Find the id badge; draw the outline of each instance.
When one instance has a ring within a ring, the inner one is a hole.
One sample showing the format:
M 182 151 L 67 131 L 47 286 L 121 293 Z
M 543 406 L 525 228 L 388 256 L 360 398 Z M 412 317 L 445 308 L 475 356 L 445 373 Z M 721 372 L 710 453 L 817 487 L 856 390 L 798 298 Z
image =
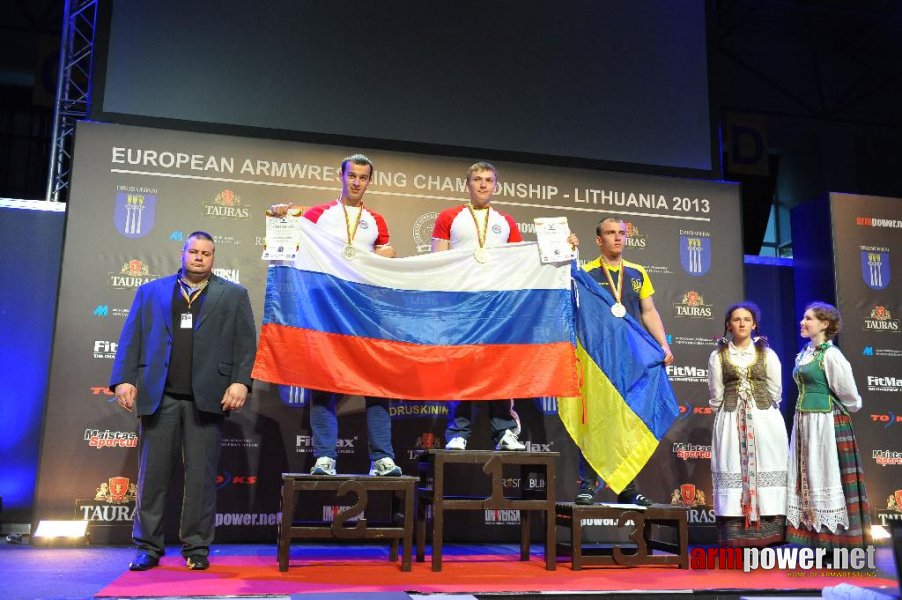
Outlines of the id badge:
M 193 317 L 192 313 L 188 312 L 189 313 L 181 313 L 180 326 L 181 329 L 193 329 Z

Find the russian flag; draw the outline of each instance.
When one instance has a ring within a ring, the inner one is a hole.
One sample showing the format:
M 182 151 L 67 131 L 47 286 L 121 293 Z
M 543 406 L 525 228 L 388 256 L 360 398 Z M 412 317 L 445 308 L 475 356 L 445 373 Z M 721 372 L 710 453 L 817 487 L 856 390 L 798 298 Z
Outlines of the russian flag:
M 536 243 L 516 243 L 487 249 L 488 260 L 483 264 L 476 261 L 472 250 L 456 250 L 392 260 L 369 252 L 360 252 L 352 262 L 343 258 L 344 241 L 327 234 L 305 219 L 300 219 L 301 250 L 294 265 L 269 267 L 262 333 L 252 377 L 269 382 L 347 394 L 419 400 L 480 400 L 525 397 L 577 395 L 578 391 L 569 263 L 541 264 Z
M 617 493 L 633 480 L 649 459 L 679 414 L 678 405 L 664 366 L 664 353 L 657 341 L 629 313 L 622 318 L 614 317 L 610 310 L 613 303 L 613 297 L 584 271 L 574 267 L 573 278 L 578 300 L 576 313 L 577 351 L 581 372 L 581 387 L 579 396 L 558 399 L 558 413 L 568 432 L 596 473 Z

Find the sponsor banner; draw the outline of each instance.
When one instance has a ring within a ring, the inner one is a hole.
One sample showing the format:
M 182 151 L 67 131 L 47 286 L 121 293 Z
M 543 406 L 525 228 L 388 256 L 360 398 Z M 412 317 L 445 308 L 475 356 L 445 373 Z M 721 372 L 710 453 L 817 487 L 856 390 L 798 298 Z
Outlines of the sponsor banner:
M 137 456 L 131 431 L 133 417 L 119 408 L 106 385 L 120 330 L 138 286 L 178 270 L 180 248 L 193 229 L 209 231 L 216 243 L 216 273 L 247 288 L 258 324 L 262 321 L 267 264 L 259 259 L 265 243 L 264 211 L 276 202 L 312 206 L 336 199 L 340 189 L 337 179 L 341 158 L 360 150 L 374 160 L 376 171 L 365 198 L 366 205 L 385 216 L 394 249 L 403 258 L 429 253 L 435 219 L 441 211 L 466 201 L 465 175 L 471 159 L 204 134 L 79 122 L 65 239 L 54 342 L 34 519 L 72 518 L 73 498 L 85 498 L 82 481 L 106 481 L 112 471 L 137 481 Z M 602 216 L 619 215 L 628 223 L 624 257 L 643 265 L 650 275 L 671 344 L 688 348 L 687 365 L 705 366 L 689 346 L 710 352 L 712 331 L 710 311 L 743 297 L 738 185 L 717 182 L 553 167 L 539 164 L 498 163 L 499 182 L 492 206 L 511 215 L 527 242 L 535 240 L 534 218 L 564 216 L 581 241 L 582 261 L 596 258 L 595 225 Z M 256 382 L 245 410 L 227 420 L 222 446 L 227 459 L 221 467 L 217 522 L 225 541 L 269 541 L 278 518 L 279 492 L 272 473 L 309 472 L 313 462 L 313 442 L 309 426 L 310 391 Z M 561 452 L 555 495 L 565 499 L 575 496 L 577 457 L 557 414 L 557 398 L 516 398 L 523 439 L 531 451 Z M 405 473 L 413 473 L 424 449 L 443 447 L 448 403 L 392 398 L 393 438 L 398 461 Z M 347 473 L 367 473 L 369 468 L 365 413 L 359 397 L 338 401 L 340 469 Z M 650 462 L 639 484 L 651 497 L 667 497 L 688 463 L 670 451 L 671 438 Z M 471 542 L 513 542 L 519 539 L 518 527 L 503 527 L 505 516 L 491 515 L 496 527 L 484 527 L 485 516 L 473 516 L 445 537 Z M 492 448 L 486 411 L 479 406 L 471 440 L 473 449 Z M 466 495 L 481 493 L 482 482 L 461 473 L 446 482 Z M 528 480 L 542 477 L 506 472 L 510 489 L 543 489 Z M 711 422 L 702 405 L 691 410 L 706 417 L 693 425 L 704 439 Z M 94 510 L 97 521 L 132 517 L 104 507 Z M 858 245 L 889 247 L 889 268 L 896 268 L 895 249 L 888 243 L 861 241 Z M 898 309 L 888 295 L 870 303 L 887 307 L 895 320 Z M 855 347 L 891 348 L 893 343 L 873 340 Z M 125 506 L 87 498 L 84 506 Z M 687 305 L 680 316 L 671 316 L 671 304 Z M 699 390 L 694 389 L 681 401 L 696 402 Z M 700 473 L 692 475 L 699 485 L 709 485 Z M 484 368 L 504 371 L 504 365 L 493 363 Z M 861 286 L 859 265 L 851 270 Z M 882 339 L 902 338 L 882 331 Z M 265 465 L 268 472 L 247 465 Z
M 902 356 L 902 340 L 898 299 L 902 297 L 902 272 L 898 258 L 902 249 L 902 237 L 898 234 L 902 224 L 902 199 L 844 194 L 830 194 L 828 201 L 832 231 L 832 255 L 837 305 L 845 322 L 837 342 L 852 366 L 858 390 L 862 397 L 863 410 L 852 418 L 865 422 L 866 426 L 856 429 L 856 438 L 862 458 L 869 497 L 876 499 L 889 497 L 898 487 L 899 475 L 895 468 L 902 463 L 902 438 L 898 434 L 898 399 L 902 390 L 902 374 L 897 367 Z M 876 513 L 876 517 L 885 519 L 887 513 Z M 874 499 L 872 505 L 879 507 L 880 502 Z

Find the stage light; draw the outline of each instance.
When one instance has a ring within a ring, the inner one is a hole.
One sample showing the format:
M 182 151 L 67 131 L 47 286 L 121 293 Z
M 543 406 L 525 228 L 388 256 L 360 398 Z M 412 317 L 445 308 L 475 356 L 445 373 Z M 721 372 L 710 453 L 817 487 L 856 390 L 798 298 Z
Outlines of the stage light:
M 890 540 L 891 536 L 885 527 L 878 525 L 872 525 L 870 529 L 872 540 L 876 543 L 881 543 Z
M 86 544 L 88 540 L 87 531 L 88 521 L 84 520 L 41 520 L 38 524 L 32 538 L 33 544 L 56 545 L 81 545 Z

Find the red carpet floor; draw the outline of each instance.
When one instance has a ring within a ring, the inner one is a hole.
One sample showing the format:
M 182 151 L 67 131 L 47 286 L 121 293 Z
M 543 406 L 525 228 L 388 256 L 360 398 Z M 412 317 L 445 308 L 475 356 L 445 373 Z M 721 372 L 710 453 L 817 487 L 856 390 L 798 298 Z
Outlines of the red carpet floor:
M 576 572 L 571 570 L 568 563 L 559 563 L 557 571 L 547 572 L 540 556 L 524 563 L 511 556 L 469 554 L 456 556 L 446 554 L 442 573 L 432 573 L 429 562 L 414 563 L 412 572 L 402 573 L 399 564 L 371 557 L 356 559 L 328 556 L 315 560 L 294 553 L 289 572 L 279 573 L 274 555 L 214 556 L 209 571 L 189 572 L 180 556 L 164 557 L 160 567 L 141 573 L 126 572 L 101 591 L 97 596 L 127 597 L 144 596 L 230 596 L 280 594 L 408 591 L 423 593 L 467 593 L 584 591 L 747 590 L 818 590 L 843 583 L 874 589 L 894 596 L 898 594 L 897 581 L 883 573 L 862 577 L 847 573 L 836 575 L 823 572 L 799 572 L 685 571 L 670 567 L 621 568 L 617 567 L 592 567 Z

